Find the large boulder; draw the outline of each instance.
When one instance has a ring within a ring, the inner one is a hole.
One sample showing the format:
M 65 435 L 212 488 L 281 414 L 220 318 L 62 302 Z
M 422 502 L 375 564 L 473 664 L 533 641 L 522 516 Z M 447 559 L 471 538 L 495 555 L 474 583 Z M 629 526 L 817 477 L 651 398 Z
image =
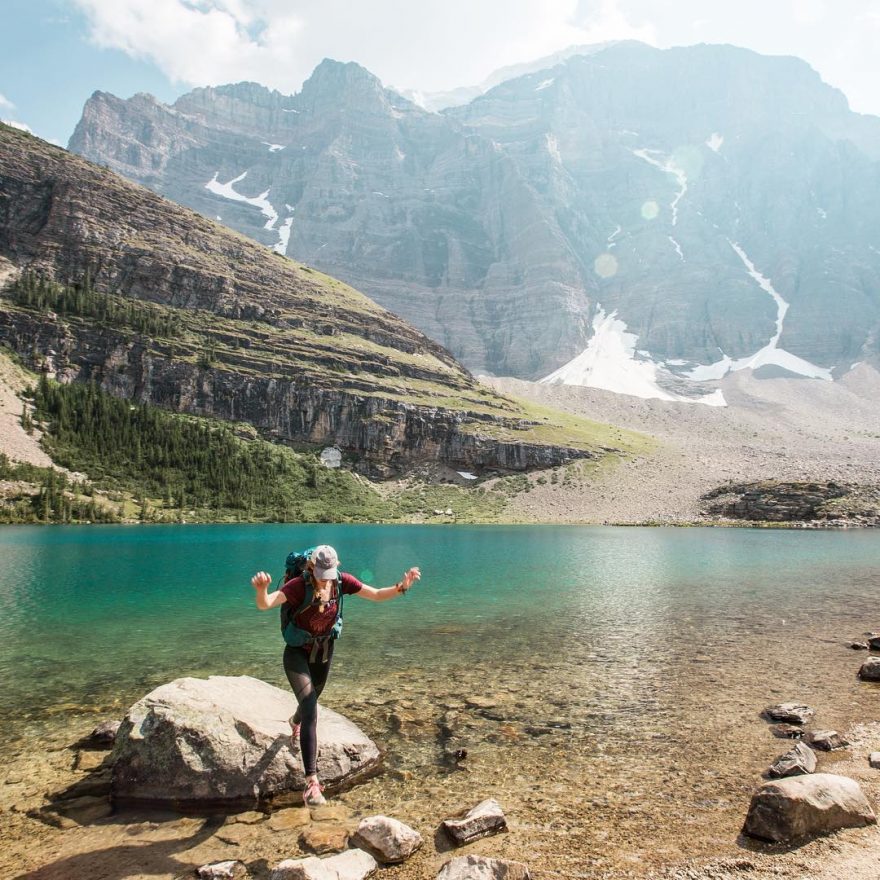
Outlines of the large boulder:
M 251 805 L 303 787 L 303 769 L 298 745 L 292 745 L 287 720 L 297 708 L 292 694 L 254 678 L 212 676 L 207 679 L 181 678 L 157 688 L 132 706 L 119 729 L 113 753 L 112 793 L 116 801 L 150 802 L 181 806 L 208 806 Z M 319 764 L 323 783 L 330 786 L 352 781 L 375 766 L 381 757 L 378 748 L 361 730 L 344 717 L 322 706 L 318 722 Z
M 857 827 L 876 823 L 876 817 L 859 785 L 854 780 L 838 775 L 821 773 L 787 778 L 763 784 L 753 796 L 743 829 L 744 833 L 750 836 L 776 842 L 786 842 L 806 837 L 810 837 L 848 827 Z

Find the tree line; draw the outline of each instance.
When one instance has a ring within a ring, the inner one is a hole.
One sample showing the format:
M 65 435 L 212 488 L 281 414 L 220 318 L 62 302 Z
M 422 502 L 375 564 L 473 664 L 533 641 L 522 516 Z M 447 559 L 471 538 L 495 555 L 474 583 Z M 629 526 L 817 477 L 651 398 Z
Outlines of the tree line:
M 179 336 L 185 331 L 185 324 L 172 309 L 134 299 L 100 291 L 93 287 L 88 272 L 79 283 L 63 284 L 49 281 L 33 272 L 28 271 L 21 274 L 12 286 L 12 299 L 20 307 L 45 313 L 54 312 L 62 316 L 76 316 L 93 318 L 109 326 L 133 329 L 139 333 L 153 337 L 168 338 Z
M 141 505 L 141 518 L 150 519 L 149 497 L 157 507 L 179 510 L 182 517 L 189 508 L 227 509 L 239 512 L 243 520 L 340 521 L 367 516 L 376 496 L 347 472 L 325 469 L 313 455 L 300 454 L 262 440 L 246 441 L 236 437 L 228 425 L 169 412 L 145 403 L 134 403 L 108 395 L 93 384 L 59 384 L 42 375 L 33 394 L 34 417 L 46 430 L 43 441 L 55 462 L 72 470 L 84 472 L 101 487 L 135 492 Z

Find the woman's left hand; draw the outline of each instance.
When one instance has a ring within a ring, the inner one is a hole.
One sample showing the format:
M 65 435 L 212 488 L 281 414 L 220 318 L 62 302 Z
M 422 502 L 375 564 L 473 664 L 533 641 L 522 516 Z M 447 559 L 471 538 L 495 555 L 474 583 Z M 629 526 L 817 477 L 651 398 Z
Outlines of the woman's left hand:
M 420 569 L 417 567 L 411 567 L 404 575 L 400 583 L 401 592 L 406 592 L 412 585 L 415 581 L 419 580 L 421 576 Z

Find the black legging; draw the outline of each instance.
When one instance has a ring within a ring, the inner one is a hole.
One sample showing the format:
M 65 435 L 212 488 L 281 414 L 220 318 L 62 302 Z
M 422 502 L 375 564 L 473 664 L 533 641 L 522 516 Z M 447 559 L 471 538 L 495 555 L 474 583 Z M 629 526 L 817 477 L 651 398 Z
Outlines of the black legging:
M 318 658 L 315 662 L 309 662 L 309 652 L 305 648 L 286 646 L 283 657 L 284 669 L 297 701 L 298 707 L 293 719 L 295 723 L 300 723 L 300 744 L 305 774 L 308 776 L 317 774 L 317 727 L 318 699 L 327 681 L 333 652 L 334 642 L 330 641 L 328 646 L 327 661 L 322 663 Z M 317 658 L 323 657 L 323 645 L 317 653 Z

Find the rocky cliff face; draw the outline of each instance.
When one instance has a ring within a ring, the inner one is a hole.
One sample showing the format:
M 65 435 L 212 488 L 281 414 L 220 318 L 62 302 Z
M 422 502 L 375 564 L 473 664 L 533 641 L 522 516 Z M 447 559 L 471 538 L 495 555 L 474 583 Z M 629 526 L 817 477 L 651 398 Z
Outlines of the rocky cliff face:
M 353 289 L 301 266 L 113 174 L 25 134 L 0 125 L 0 260 L 48 279 L 78 282 L 87 277 L 100 295 L 174 318 L 175 332 L 150 336 L 137 330 L 124 311 L 114 320 L 33 310 L 15 301 L 9 290 L 0 296 L 0 342 L 65 380 L 95 380 L 107 391 L 137 401 L 150 401 L 178 411 L 247 421 L 281 440 L 338 445 L 358 459 L 361 471 L 382 477 L 428 461 L 464 467 L 515 469 L 554 464 L 594 453 L 583 444 L 548 443 L 531 436 L 528 419 L 517 403 L 485 391 L 446 351 Z
M 610 347 L 672 391 L 746 366 L 828 379 L 877 354 L 880 331 L 880 203 L 874 197 L 880 178 L 880 120 L 851 113 L 843 97 L 797 59 L 764 57 L 731 47 L 703 46 L 662 51 L 632 42 L 610 45 L 502 83 L 469 103 L 436 115 L 389 91 L 358 65 L 322 62 L 297 96 L 286 96 L 249 84 L 195 90 L 168 108 L 143 95 L 124 102 L 99 92 L 88 102 L 70 147 L 268 245 L 350 281 L 445 345 L 472 369 L 531 378 L 544 377 L 595 343 L 587 383 Z

